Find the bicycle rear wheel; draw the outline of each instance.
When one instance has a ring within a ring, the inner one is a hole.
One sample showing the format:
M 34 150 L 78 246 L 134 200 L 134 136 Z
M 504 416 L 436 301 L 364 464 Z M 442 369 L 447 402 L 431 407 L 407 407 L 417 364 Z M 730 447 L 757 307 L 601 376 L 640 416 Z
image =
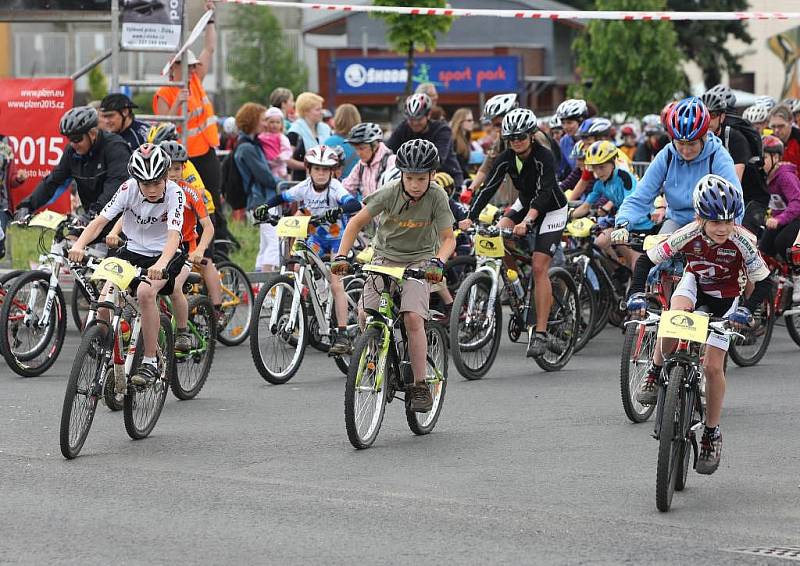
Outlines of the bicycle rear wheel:
M 75 357 L 69 377 L 63 402 L 59 434 L 61 454 L 69 460 L 78 456 L 84 444 L 90 430 L 99 397 L 93 389 L 95 384 L 105 372 L 106 351 L 109 346 L 106 326 L 96 325 L 88 329 L 83 336 Z
M 253 315 L 254 295 L 251 284 L 245 272 L 237 265 L 231 262 L 224 261 L 216 264 L 220 277 L 222 288 L 222 311 L 224 316 L 217 326 L 217 339 L 226 346 L 235 346 L 244 342 L 248 337 L 250 331 Z
M 127 393 L 125 397 L 123 413 L 125 427 L 128 434 L 132 439 L 137 440 L 145 438 L 151 433 L 157 422 L 163 408 L 172 376 L 174 344 L 171 320 L 163 314 L 160 318 L 160 328 L 158 340 L 158 353 L 160 374 L 153 384 L 145 387 L 138 387 L 129 383 Z M 144 352 L 143 337 L 140 333 L 137 343 L 137 350 L 133 360 L 133 372 L 139 366 Z
M 472 273 L 462 284 L 454 299 L 450 320 L 450 348 L 455 366 L 461 375 L 470 380 L 480 379 L 490 370 L 496 357 L 501 337 L 502 319 L 502 308 L 499 295 L 495 298 L 493 312 L 488 311 L 489 305 L 488 301 L 492 283 L 491 278 L 484 272 Z
M 688 427 L 691 416 L 691 411 L 687 404 L 687 399 L 685 394 L 684 381 L 686 377 L 686 368 L 681 365 L 674 365 L 669 368 L 667 376 L 668 382 L 661 419 L 656 482 L 656 504 L 659 511 L 664 512 L 669 511 L 680 472 L 680 462 L 685 457 L 686 444 L 688 440 Z
M 431 322 L 426 325 L 427 348 L 426 371 L 426 383 L 431 393 L 433 404 L 431 411 L 424 413 L 419 413 L 406 408 L 406 416 L 409 427 L 415 435 L 428 435 L 434 428 L 441 414 L 446 390 L 448 363 L 448 339 L 447 334 L 443 326 L 435 322 Z
M 189 400 L 194 398 L 202 389 L 208 377 L 213 360 L 215 349 L 214 309 L 210 299 L 204 295 L 193 295 L 188 298 L 189 328 L 193 343 L 190 351 L 186 353 L 175 352 L 173 358 L 174 362 L 173 377 L 170 382 L 170 386 L 175 397 L 182 400 Z
M 574 281 L 567 271 L 562 268 L 554 267 L 549 270 L 549 277 L 552 288 L 552 303 L 548 320 L 548 346 L 544 355 L 534 358 L 536 363 L 546 371 L 557 371 L 563 368 L 570 360 L 574 350 L 578 329 L 578 312 L 580 308 L 580 301 Z
M 284 275 L 261 287 L 255 302 L 256 321 L 250 334 L 250 346 L 252 359 L 262 378 L 275 385 L 284 384 L 294 376 L 302 363 L 308 339 L 307 316 L 303 300 L 299 300 L 295 324 L 291 332 L 285 330 L 290 318 L 294 291 L 294 278 Z M 269 325 L 274 312 L 276 313 L 274 326 Z
M 654 405 L 647 406 L 643 405 L 636 400 L 636 394 L 643 380 L 655 350 L 656 342 L 656 331 L 638 324 L 629 324 L 626 329 L 621 357 L 620 370 L 620 389 L 623 408 L 628 418 L 635 423 L 641 423 L 647 421 L 655 409 Z
M 775 321 L 772 301 L 771 297 L 767 297 L 753 313 L 754 326 L 743 330 L 744 340 L 737 337 L 731 337 L 728 353 L 733 362 L 742 367 L 749 367 L 757 364 L 765 355 L 769 345 Z
M 382 332 L 376 328 L 368 328 L 357 340 L 346 380 L 344 408 L 346 430 L 349 441 L 357 449 L 367 448 L 373 444 L 379 432 L 384 415 L 390 388 L 396 369 L 387 356 L 382 356 L 381 348 L 383 339 Z

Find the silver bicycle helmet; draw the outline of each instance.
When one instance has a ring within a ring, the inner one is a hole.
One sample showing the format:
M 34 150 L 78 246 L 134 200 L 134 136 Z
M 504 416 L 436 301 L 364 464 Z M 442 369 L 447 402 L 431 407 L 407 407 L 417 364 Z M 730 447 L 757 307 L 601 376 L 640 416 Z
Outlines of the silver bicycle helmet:
M 168 140 L 158 144 L 167 154 L 172 162 L 185 162 L 189 160 L 188 152 L 182 144 L 173 140 Z
M 584 99 L 567 99 L 558 106 L 556 113 L 562 120 L 566 119 L 581 120 L 585 118 L 588 114 L 588 108 Z
M 769 109 L 764 106 L 758 105 L 754 105 L 745 109 L 742 115 L 743 119 L 752 123 L 762 123 L 767 121 L 769 117 Z
M 364 122 L 358 124 L 351 129 L 346 140 L 351 144 L 366 144 L 384 140 L 383 139 L 383 132 L 379 125 L 369 122 Z
M 69 110 L 60 118 L 59 129 L 61 134 L 67 137 L 81 135 L 86 133 L 98 126 L 98 116 L 97 112 L 94 108 L 87 106 L 79 106 Z
M 483 118 L 490 120 L 497 117 L 503 116 L 512 110 L 518 107 L 517 93 L 508 93 L 494 96 L 485 103 L 483 114 Z

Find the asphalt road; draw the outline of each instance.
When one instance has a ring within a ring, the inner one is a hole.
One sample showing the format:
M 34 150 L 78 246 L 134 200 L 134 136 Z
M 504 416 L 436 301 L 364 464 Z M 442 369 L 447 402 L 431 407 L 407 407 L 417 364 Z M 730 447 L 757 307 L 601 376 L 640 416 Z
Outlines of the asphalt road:
M 196 400 L 181 403 L 171 396 L 150 439 L 129 441 L 119 414 L 100 407 L 81 457 L 68 463 L 59 453 L 58 428 L 65 380 L 79 339 L 71 330 L 60 360 L 46 376 L 25 380 L 0 367 L 0 563 L 160 564 L 687 564 L 780 564 L 788 561 L 732 552 L 740 548 L 800 545 L 800 485 L 797 444 L 800 352 L 779 326 L 766 359 L 754 369 L 731 369 L 723 423 L 725 443 L 721 468 L 710 478 L 690 472 L 688 488 L 675 496 L 671 513 L 655 510 L 656 441 L 650 437 L 651 425 L 631 425 L 622 412 L 618 389 L 620 333 L 606 329 L 560 373 L 544 373 L 524 357 L 524 346 L 504 342 L 492 373 L 482 381 L 466 382 L 452 368 L 444 411 L 435 432 L 423 438 L 411 435 L 400 406 L 389 405 L 380 436 L 371 450 L 355 451 L 347 442 L 343 420 L 343 378 L 327 357 L 311 349 L 298 375 L 285 386 L 270 386 L 256 374 L 246 346 L 218 349 L 209 382 Z

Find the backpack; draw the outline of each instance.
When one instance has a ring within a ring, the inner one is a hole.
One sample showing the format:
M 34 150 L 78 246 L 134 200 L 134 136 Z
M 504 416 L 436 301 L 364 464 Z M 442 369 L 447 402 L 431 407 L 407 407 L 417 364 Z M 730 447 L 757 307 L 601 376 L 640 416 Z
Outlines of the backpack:
M 763 150 L 761 137 L 753 126 L 748 122 L 738 116 L 732 115 L 726 115 L 725 127 L 722 137 L 723 143 L 727 150 L 731 128 L 738 130 L 746 139 L 750 148 L 751 158 L 748 164 L 753 166 L 758 170 L 763 163 Z
M 242 177 L 238 167 L 235 163 L 234 156 L 236 149 L 233 149 L 224 159 L 221 166 L 222 184 L 221 191 L 226 201 L 234 210 L 239 209 L 243 209 L 246 207 L 247 197 L 244 189 Z

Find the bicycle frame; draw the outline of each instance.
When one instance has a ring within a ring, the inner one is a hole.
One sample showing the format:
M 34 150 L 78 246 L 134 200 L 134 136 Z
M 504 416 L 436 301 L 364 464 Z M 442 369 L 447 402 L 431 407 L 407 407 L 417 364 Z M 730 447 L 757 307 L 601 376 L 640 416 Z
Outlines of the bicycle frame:
M 201 354 L 207 350 L 208 346 L 208 342 L 204 335 L 198 331 L 190 316 L 187 320 L 187 330 L 194 336 L 198 343 L 198 347 L 192 349 L 187 352 L 182 352 L 175 350 L 174 355 L 177 361 L 182 361 L 196 354 Z M 173 312 L 173 306 L 170 296 L 160 296 L 162 306 L 161 311 L 170 317 L 171 326 L 174 335 L 177 335 L 177 320 Z

